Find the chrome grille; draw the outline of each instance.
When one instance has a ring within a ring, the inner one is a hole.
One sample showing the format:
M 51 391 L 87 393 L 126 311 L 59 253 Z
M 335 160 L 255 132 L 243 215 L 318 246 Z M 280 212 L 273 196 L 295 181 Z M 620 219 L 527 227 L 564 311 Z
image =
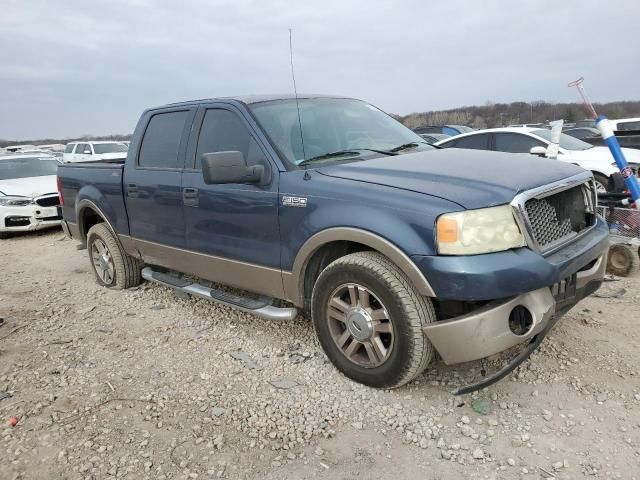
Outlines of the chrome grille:
M 524 205 L 531 233 L 541 250 L 547 250 L 566 242 L 594 224 L 595 218 L 592 191 L 589 184 L 582 184 L 542 198 L 532 198 L 526 201 Z
M 57 206 L 60 204 L 59 197 L 56 193 L 55 195 L 46 196 L 38 198 L 35 201 L 36 204 L 43 207 L 48 207 Z

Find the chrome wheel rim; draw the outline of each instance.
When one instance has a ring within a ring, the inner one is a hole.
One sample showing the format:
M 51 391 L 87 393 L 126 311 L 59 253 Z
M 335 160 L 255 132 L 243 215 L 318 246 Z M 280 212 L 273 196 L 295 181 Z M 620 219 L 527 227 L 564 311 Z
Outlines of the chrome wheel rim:
M 331 337 L 340 351 L 349 361 L 366 368 L 378 367 L 387 361 L 392 351 L 394 343 L 394 328 L 386 308 L 374 293 L 364 286 L 354 283 L 340 285 L 334 290 L 329 299 L 327 311 L 327 320 Z
M 596 193 L 606 193 L 607 191 L 606 186 L 597 180 L 595 180 L 595 183 Z
M 112 284 L 115 274 L 115 268 L 113 260 L 109 251 L 105 243 L 100 239 L 96 239 L 92 245 L 91 253 L 95 270 L 99 278 L 106 284 Z

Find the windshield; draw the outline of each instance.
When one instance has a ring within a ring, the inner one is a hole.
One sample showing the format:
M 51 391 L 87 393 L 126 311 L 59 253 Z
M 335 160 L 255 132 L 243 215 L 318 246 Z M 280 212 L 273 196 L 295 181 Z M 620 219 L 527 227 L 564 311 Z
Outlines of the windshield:
M 120 152 L 127 152 L 128 150 L 127 146 L 121 143 L 117 143 L 112 143 L 93 144 L 95 154 L 100 154 Z
M 328 162 L 337 162 L 362 156 L 379 155 L 369 150 L 385 151 L 411 143 L 417 143 L 416 147 L 423 150 L 432 149 L 421 137 L 377 108 L 359 100 L 326 98 L 313 98 L 311 99 L 299 99 L 300 117 L 299 123 L 295 99 L 256 103 L 250 107 L 259 123 L 281 155 L 291 165 L 297 165 L 308 159 L 336 152 L 348 151 L 352 154 L 322 159 Z M 302 127 L 302 139 L 300 132 L 300 123 Z
M 59 164 L 57 160 L 53 159 L 33 157 L 0 160 L 0 180 L 6 180 L 42 176 L 53 175 L 57 175 L 57 167 Z
M 562 133 L 560 137 L 559 147 L 568 150 L 586 150 L 594 147 L 590 144 L 569 135 Z M 552 131 L 547 129 L 533 130 L 531 133 L 549 142 L 551 142 Z

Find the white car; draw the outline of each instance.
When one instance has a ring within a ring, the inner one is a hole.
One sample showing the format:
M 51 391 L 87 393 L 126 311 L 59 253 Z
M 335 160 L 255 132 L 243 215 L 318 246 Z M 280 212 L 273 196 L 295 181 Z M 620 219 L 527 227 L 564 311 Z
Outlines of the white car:
M 58 226 L 61 222 L 61 215 L 59 207 L 59 196 L 57 190 L 57 167 L 59 163 L 54 156 L 43 154 L 5 154 L 0 156 L 0 238 L 9 238 L 13 232 L 29 231 Z
M 121 142 L 113 141 L 88 141 L 84 142 L 72 142 L 67 144 L 63 156 L 63 162 L 68 163 L 76 162 L 93 161 L 112 160 L 125 159 L 127 155 L 128 147 Z
M 623 131 L 640 130 L 640 118 L 626 118 L 613 120 L 609 120 L 611 127 L 614 131 Z
M 501 128 L 488 129 L 462 134 L 436 143 L 435 145 L 444 148 L 461 148 L 487 150 L 515 153 L 527 153 L 544 157 L 551 142 L 551 130 L 526 127 L 505 127 Z M 598 191 L 605 191 L 610 176 L 619 171 L 608 148 L 601 146 L 595 146 L 565 134 L 561 134 L 559 146 L 558 160 L 574 164 L 593 172 Z M 640 150 L 623 148 L 626 159 L 637 174 L 640 166 Z

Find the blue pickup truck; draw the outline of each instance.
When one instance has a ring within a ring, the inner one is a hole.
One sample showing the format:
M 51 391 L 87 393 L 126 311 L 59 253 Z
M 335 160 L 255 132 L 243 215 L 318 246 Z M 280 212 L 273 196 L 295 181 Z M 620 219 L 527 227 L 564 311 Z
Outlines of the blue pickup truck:
M 310 315 L 322 347 L 335 366 L 350 378 L 373 387 L 393 388 L 411 381 L 427 367 L 437 352 L 447 365 L 481 359 L 521 345 L 506 366 L 456 391 L 463 394 L 497 381 L 528 357 L 563 313 L 600 287 L 605 270 L 608 229 L 597 213 L 593 176 L 575 165 L 523 155 L 435 148 L 376 107 L 356 99 L 304 95 L 207 99 L 167 105 L 145 111 L 136 128 L 126 160 L 60 165 L 58 175 L 65 233 L 86 247 L 99 285 L 129 289 L 145 279 L 275 320 L 293 320 L 300 310 Z

